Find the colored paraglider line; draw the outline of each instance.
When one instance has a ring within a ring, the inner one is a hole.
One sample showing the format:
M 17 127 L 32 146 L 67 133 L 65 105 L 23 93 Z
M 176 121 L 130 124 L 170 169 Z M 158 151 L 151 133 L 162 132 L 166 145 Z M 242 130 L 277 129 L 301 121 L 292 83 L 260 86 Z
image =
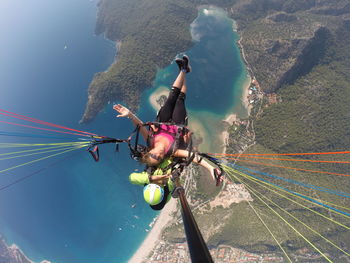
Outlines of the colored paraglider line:
M 325 163 L 342 164 L 350 164 L 350 161 L 334 161 L 318 160 L 300 159 L 293 159 L 275 158 L 262 157 L 248 156 L 241 156 L 238 158 L 225 158 L 227 159 L 240 160 L 240 158 L 251 158 L 256 159 L 273 160 L 287 161 L 294 162 L 306 162 L 321 163 Z
M 40 173 L 41 172 L 65 160 L 70 158 L 74 155 L 81 152 L 76 152 L 74 153 L 69 155 L 64 158 L 58 160 L 54 162 L 49 164 L 42 168 L 36 171 L 18 179 L 14 181 L 13 182 L 3 186 L 0 186 L 0 191 L 2 191 L 11 187 L 27 179 L 28 179 L 33 176 Z
M 336 191 L 334 190 L 321 187 L 308 184 L 305 184 L 294 180 L 272 175 L 262 172 L 257 171 L 255 170 L 240 166 L 236 164 L 234 166 L 235 168 L 240 167 L 236 170 L 244 173 L 245 172 L 240 169 L 242 169 L 256 173 L 274 178 L 283 180 L 283 181 L 292 183 L 298 185 L 313 189 L 332 194 L 343 197 L 350 198 L 350 196 L 346 193 L 340 191 Z M 329 205 L 341 208 L 350 211 L 350 208 L 338 205 L 330 202 L 315 198 L 315 200 L 326 204 Z M 310 199 L 312 197 L 306 196 Z
M 304 199 L 299 196 L 280 188 L 279 187 L 272 184 L 266 183 L 268 182 L 261 181 L 248 175 L 228 167 L 227 173 L 231 175 L 233 174 L 231 173 L 237 174 L 255 182 L 255 183 L 276 194 L 308 210 L 311 212 L 320 216 L 331 222 L 336 224 L 350 231 L 350 227 L 347 226 L 343 224 L 312 209 L 292 199 L 291 199 L 284 195 L 270 188 L 275 188 L 275 189 L 303 200 L 310 203 L 315 204 L 307 199 Z M 316 204 L 318 206 L 324 208 L 323 206 Z M 334 212 L 340 215 L 343 215 L 336 212 Z M 268 185 L 266 186 L 263 185 Z
M 71 143 L 66 143 L 62 144 L 53 146 L 46 147 L 33 149 L 28 150 L 16 151 L 14 152 L 0 153 L 0 156 L 5 156 L 9 155 L 18 154 L 29 152 L 34 152 L 43 150 L 52 149 L 60 148 L 64 147 L 73 146 L 78 146 L 83 144 Z M 87 145 L 88 145 L 88 143 L 84 143 Z M 1 149 L 1 145 L 0 147 Z
M 288 260 L 289 262 L 293 262 L 292 261 L 284 249 L 281 244 L 277 239 L 273 233 L 269 228 L 267 225 L 258 213 L 251 203 L 251 202 L 248 201 L 248 204 L 254 212 L 258 218 L 267 230 L 279 247 L 285 256 Z
M 236 177 L 239 181 L 245 185 L 256 197 L 260 196 L 259 200 L 263 201 L 262 200 L 261 198 L 263 198 L 271 203 L 277 207 L 290 216 L 298 222 L 317 235 L 332 245 L 336 248 L 343 253 L 348 256 L 350 256 L 350 254 L 349 253 L 345 251 L 333 242 L 325 237 L 321 234 L 305 223 L 303 222 L 298 218 L 293 215 L 283 208 L 273 201 L 262 194 L 258 191 L 253 189 L 253 187 L 249 184 L 243 180 L 241 180 Z M 318 251 L 319 253 L 321 252 L 319 251 Z
M 287 191 L 293 194 L 301 197 L 315 203 L 316 204 L 318 204 L 334 211 L 342 214 L 346 216 L 346 217 L 350 217 L 350 213 L 345 212 L 333 207 L 322 203 L 314 199 L 303 194 L 298 193 L 290 190 L 284 187 L 274 184 L 269 181 L 258 176 L 247 173 L 245 174 L 249 176 L 252 177 L 253 177 L 261 181 L 267 182 L 267 183 L 275 186 L 279 188 Z
M 298 168 L 293 167 L 289 167 L 277 165 L 265 163 L 258 162 L 245 160 L 240 159 L 236 161 L 243 162 L 245 162 L 262 165 L 267 166 L 269 166 L 281 168 L 295 170 L 309 172 L 316 173 L 320 173 L 333 175 L 346 176 L 350 176 L 350 174 L 346 174 L 340 173 L 329 172 L 313 170 Z
M 90 135 L 95 136 L 96 134 L 88 132 L 78 130 L 55 124 L 44 121 L 37 119 L 14 113 L 12 112 L 1 109 L 0 110 L 0 114 L 7 116 L 24 120 L 32 122 L 39 124 L 45 125 L 58 128 L 74 131 L 81 133 Z
M 67 134 L 75 135 L 80 136 L 92 137 L 89 135 L 85 134 L 75 133 L 63 131 L 56 130 L 45 128 L 43 128 L 27 125 L 15 123 L 12 122 L 0 121 L 2 123 L 18 126 L 29 128 L 35 129 L 48 131 L 60 133 Z
M 66 150 L 62 152 L 61 152 L 51 155 L 37 159 L 31 161 L 18 165 L 11 167 L 6 169 L 0 170 L 0 174 L 1 173 L 12 170 L 16 168 L 18 168 L 27 165 L 43 160 L 53 157 L 69 152 L 80 149 L 86 146 L 76 146 L 78 147 L 73 147 L 73 149 Z
M 18 137 L 22 137 L 39 138 L 44 138 L 55 139 L 72 140 L 77 140 L 77 138 L 72 138 L 66 137 L 57 137 L 44 135 L 32 134 L 13 132 L 0 131 L 0 136 Z M 82 140 L 80 139 L 88 140 L 85 138 L 78 138 L 78 139 Z
M 0 148 L 20 148 L 31 147 L 48 146 L 55 146 L 73 144 L 80 145 L 88 143 L 86 142 L 88 141 L 84 141 L 82 142 L 74 142 L 56 143 L 35 143 L 31 144 L 25 143 L 0 143 Z
M 36 155 L 47 153 L 63 150 L 73 149 L 77 147 L 75 146 L 63 146 L 58 147 L 53 147 L 57 149 L 52 149 L 44 151 L 34 152 L 36 153 L 30 153 L 19 155 L 8 157 L 0 158 L 0 161 L 12 159 L 24 157 Z M 89 145 L 87 144 L 83 146 L 86 147 Z
M 239 170 L 243 172 L 242 169 L 248 171 L 255 173 L 272 178 L 278 179 L 286 182 L 302 186 L 304 187 L 313 189 L 343 197 L 350 198 L 350 194 L 348 193 L 343 192 L 318 186 L 317 186 L 310 184 L 303 183 L 292 179 L 288 179 L 286 178 L 273 175 L 267 173 L 254 170 L 250 168 L 244 167 L 236 164 L 235 163 L 234 168 Z
M 305 153 L 290 153 L 272 154 L 235 154 L 217 153 L 208 153 L 209 155 L 220 156 L 279 156 L 298 155 L 323 155 L 342 154 L 349 154 L 350 152 L 350 151 L 339 151 L 337 152 L 323 152 Z

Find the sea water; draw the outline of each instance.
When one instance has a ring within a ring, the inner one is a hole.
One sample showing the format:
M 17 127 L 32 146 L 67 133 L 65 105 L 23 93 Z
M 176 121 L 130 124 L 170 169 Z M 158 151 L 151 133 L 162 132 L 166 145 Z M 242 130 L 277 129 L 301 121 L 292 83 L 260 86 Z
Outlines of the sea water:
M 104 145 L 100 147 L 101 160 L 96 164 L 84 149 L 75 155 L 68 154 L 21 167 L 0 174 L 0 187 L 31 174 L 39 169 L 46 167 L 44 171 L 6 189 L 0 191 L 0 231 L 10 243 L 14 242 L 32 259 L 38 262 L 44 259 L 65 263 L 126 262 L 135 251 L 147 234 L 149 224 L 156 215 L 143 201 L 141 188 L 128 183 L 128 174 L 136 169 L 144 168 L 129 158 L 127 148 L 124 144 L 118 154 L 112 145 Z M 0 73 L 1 85 L 0 108 L 47 121 L 112 137 L 126 138 L 132 130 L 132 126 L 127 119 L 116 119 L 110 103 L 91 124 L 82 126 L 77 124 L 82 115 L 87 98 L 87 88 L 95 72 L 104 71 L 113 62 L 116 50 L 114 43 L 92 35 L 96 14 L 96 2 L 83 0 L 69 1 L 55 1 L 37 0 L 25 1 L 14 0 L 0 2 L 0 32 L 2 39 L 0 50 Z M 187 102 L 190 119 L 202 121 L 208 137 L 216 132 L 210 123 L 216 123 L 239 104 L 242 84 L 246 74 L 235 43 L 237 37 L 232 30 L 232 22 L 221 9 L 202 9 L 191 27 L 194 42 L 193 49 L 184 52 L 190 56 L 193 72 L 187 76 L 189 89 Z M 148 100 L 149 95 L 160 86 L 170 86 L 177 73 L 176 65 L 172 64 L 158 72 L 153 88 L 143 94 L 139 115 L 145 120 L 153 120 L 155 113 Z M 57 133 L 42 132 L 0 123 L 0 130 L 46 134 L 58 137 Z M 57 140 L 28 138 L 24 140 L 16 137 L 2 137 L 0 142 L 62 142 Z M 18 164 L 14 161 L 0 162 L 0 170 Z M 26 123 L 1 116 L 1 120 Z M 22 161 L 27 162 L 39 157 L 29 157 Z M 49 165 L 63 158 L 67 158 L 54 165 Z

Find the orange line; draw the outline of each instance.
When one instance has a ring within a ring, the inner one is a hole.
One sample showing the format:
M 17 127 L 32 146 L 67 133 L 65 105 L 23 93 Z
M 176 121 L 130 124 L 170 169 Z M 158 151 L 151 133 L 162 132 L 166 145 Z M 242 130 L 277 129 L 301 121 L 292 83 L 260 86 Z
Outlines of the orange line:
M 335 163 L 346 164 L 350 164 L 350 161 L 331 161 L 317 160 L 299 159 L 292 159 L 274 158 L 261 157 L 245 156 L 240 156 L 243 158 L 250 158 L 259 159 L 276 160 L 288 161 L 301 162 L 308 162 L 325 163 Z M 228 159 L 238 159 L 236 158 L 225 158 Z
M 239 159 L 238 161 L 246 162 L 250 163 L 259 164 L 267 166 L 270 166 L 282 168 L 295 170 L 311 172 L 316 173 L 321 173 L 335 175 L 346 176 L 350 176 L 350 174 L 346 174 L 338 173 L 328 172 L 313 170 L 304 169 L 292 167 L 288 167 L 276 165 L 264 163 L 256 162 L 252 161 L 244 160 Z M 229 159 L 233 159 L 237 160 L 234 158 L 226 158 Z
M 350 152 L 350 151 L 342 151 L 338 152 L 327 152 L 309 153 L 292 153 L 274 154 L 233 154 L 215 153 L 207 153 L 210 155 L 214 155 L 231 156 L 244 156 L 249 155 L 247 156 L 253 155 L 264 156 L 268 155 L 271 156 L 290 155 L 319 155 L 336 154 L 349 154 Z

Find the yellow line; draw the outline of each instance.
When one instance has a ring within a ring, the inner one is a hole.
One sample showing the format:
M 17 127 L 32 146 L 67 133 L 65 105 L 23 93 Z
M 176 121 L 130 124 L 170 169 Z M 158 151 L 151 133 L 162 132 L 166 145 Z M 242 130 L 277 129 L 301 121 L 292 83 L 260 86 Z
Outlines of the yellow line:
M 326 219 L 331 222 L 350 230 L 350 227 L 347 226 L 337 221 L 318 212 L 294 200 L 289 198 L 286 196 L 271 189 L 263 185 L 261 186 L 276 194 L 308 210 L 313 213 L 318 215 Z M 263 181 L 261 181 L 253 177 L 249 176 L 250 179 L 255 181 L 259 181 L 258 185 L 259 184 L 263 184 L 268 185 L 282 192 L 284 192 L 288 194 L 298 198 L 304 201 L 323 208 L 327 209 L 321 205 L 317 204 L 314 203 L 309 200 L 303 198 L 299 196 L 293 194 L 283 189 L 281 189 L 275 186 Z M 247 177 L 248 175 L 245 174 L 231 168 L 234 172 L 243 176 Z M 345 216 L 337 211 L 333 211 L 336 213 L 340 215 Z
M 300 236 L 310 245 L 319 253 L 329 262 L 333 262 L 321 251 L 309 240 L 303 235 L 293 226 L 284 218 L 277 212 L 272 208 L 263 200 L 254 192 L 256 191 L 252 191 L 251 187 L 246 184 L 243 185 L 245 185 L 250 189 L 254 195 L 255 196 L 262 202 L 273 212 L 282 220 L 291 228 Z M 238 177 L 232 174 L 229 175 L 233 176 L 242 183 L 243 183 Z
M 54 149 L 66 147 L 71 146 L 79 146 L 76 144 L 64 144 L 57 146 L 53 146 L 47 147 L 36 149 L 27 150 L 12 152 L 4 153 L 0 154 L 0 156 L 12 155 L 15 154 L 29 152 L 33 152 L 49 149 Z M 81 145 L 80 143 L 79 145 Z M 86 145 L 88 145 L 87 143 Z
M 1 173 L 17 168 L 30 164 L 46 159 L 68 152 L 79 149 L 84 148 L 80 146 L 81 147 L 75 147 L 72 149 L 68 150 L 58 153 L 44 157 L 38 159 L 25 163 L 12 167 L 2 170 L 0 170 L 0 174 Z
M 52 152 L 63 150 L 75 148 L 77 146 L 63 146 L 65 147 L 60 146 L 59 148 L 54 147 L 55 149 L 51 150 L 53 149 L 49 150 L 40 152 L 31 153 L 22 155 L 11 156 L 11 157 L 0 158 L 0 161 L 5 160 L 18 158 L 30 156 L 35 155 L 47 153 Z M 88 145 L 84 145 L 85 148 Z
M 293 215 L 283 208 L 273 201 L 267 197 L 263 195 L 262 196 L 263 198 L 269 201 L 276 206 L 293 218 L 300 223 L 316 234 L 329 243 L 342 252 L 348 256 L 350 256 L 350 254 L 349 253 L 345 251 L 337 245 L 330 240 L 325 237 L 321 234 L 309 226 Z M 253 191 L 257 191 L 252 189 L 251 189 Z M 248 177 L 245 178 L 249 179 Z M 257 183 L 256 181 L 255 183 Z M 261 194 L 260 192 L 259 194 Z
M 249 206 L 250 206 L 256 215 L 268 231 L 273 238 L 284 254 L 289 261 L 289 262 L 293 262 L 292 261 L 280 243 L 269 228 L 268 227 L 266 224 L 255 209 L 251 203 L 251 202 L 248 201 Z

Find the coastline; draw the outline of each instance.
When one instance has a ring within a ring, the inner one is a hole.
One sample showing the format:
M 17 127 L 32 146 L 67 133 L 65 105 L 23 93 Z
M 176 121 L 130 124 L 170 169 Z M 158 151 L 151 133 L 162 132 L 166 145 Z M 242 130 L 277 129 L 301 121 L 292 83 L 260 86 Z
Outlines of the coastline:
M 0 235 L 0 249 L 1 259 L 6 260 L 10 260 L 14 262 L 31 263 L 36 263 L 28 257 L 21 249 L 19 246 L 14 243 L 10 245 L 7 243 L 3 236 Z M 51 263 L 51 261 L 45 260 L 41 260 L 40 263 Z
M 252 79 L 250 75 L 251 74 L 248 74 L 247 79 L 244 83 L 242 89 L 242 93 L 241 100 L 242 104 L 247 111 L 248 117 L 250 114 L 251 106 L 249 103 L 248 97 L 249 93 L 249 88 L 251 84 Z M 222 153 L 226 153 L 226 151 L 229 141 L 229 135 L 228 128 L 226 128 L 221 134 L 220 138 L 221 138 L 223 148 L 222 149 Z M 230 127 L 231 126 L 236 122 L 237 118 L 237 113 L 231 113 L 227 115 L 226 115 L 225 119 L 222 120 L 223 123 L 227 123 Z
M 132 257 L 129 259 L 128 263 L 140 263 L 147 259 L 148 255 L 152 252 L 155 246 L 157 245 L 160 238 L 163 230 L 173 218 L 172 215 L 176 210 L 177 206 L 177 200 L 172 198 L 158 216 L 155 223 L 153 227 L 143 242 Z

